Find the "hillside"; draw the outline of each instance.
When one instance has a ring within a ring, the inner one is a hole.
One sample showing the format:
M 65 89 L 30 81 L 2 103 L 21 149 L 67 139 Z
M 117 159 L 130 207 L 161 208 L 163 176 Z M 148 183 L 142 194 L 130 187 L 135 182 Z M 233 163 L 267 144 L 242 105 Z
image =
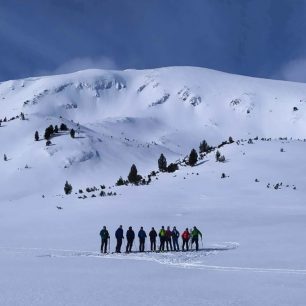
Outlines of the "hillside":
M 186 67 L 171 67 L 158 69 L 139 71 L 134 70 L 120 71 L 88 70 L 70 74 L 4 82 L 0 84 L 0 99 L 1 119 L 14 117 L 23 112 L 27 120 L 15 120 L 2 123 L 0 130 L 1 154 L 6 154 L 10 160 L 5 164 L 1 163 L 1 172 L 5 173 L 0 182 L 4 186 L 13 182 L 21 188 L 20 195 L 25 192 L 30 194 L 39 190 L 44 193 L 51 189 L 57 190 L 67 178 L 78 184 L 114 183 L 118 176 L 126 176 L 132 163 L 136 163 L 140 171 L 145 173 L 156 168 L 157 159 L 162 151 L 171 162 L 185 156 L 205 138 L 210 145 L 216 145 L 231 136 L 235 139 L 248 139 L 256 136 L 272 138 L 284 137 L 303 138 L 305 134 L 306 86 L 302 84 L 243 77 L 200 68 Z M 50 124 L 59 126 L 62 122 L 77 131 L 77 138 L 72 140 L 68 134 L 52 138 L 52 146 L 45 148 L 45 141 L 34 142 L 34 133 L 37 129 L 42 139 L 45 130 Z M 38 186 L 36 181 L 29 182 L 34 177 L 42 177 Z M 20 171 L 27 164 L 31 171 Z M 19 192 L 15 189 L 14 196 Z

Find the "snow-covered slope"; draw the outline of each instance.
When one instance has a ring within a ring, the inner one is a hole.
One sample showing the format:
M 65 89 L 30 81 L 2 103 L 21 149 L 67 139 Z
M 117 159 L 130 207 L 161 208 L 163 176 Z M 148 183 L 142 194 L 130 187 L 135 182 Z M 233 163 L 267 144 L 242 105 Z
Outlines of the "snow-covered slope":
M 254 137 L 286 137 L 303 138 L 305 134 L 306 88 L 304 84 L 275 81 L 238 76 L 201 68 L 187 67 L 171 67 L 158 69 L 140 71 L 134 70 L 120 71 L 88 70 L 71 74 L 11 81 L 0 83 L 0 119 L 13 117 L 23 112 L 27 120 L 23 121 L 18 120 L 2 123 L 0 130 L 1 154 L 7 154 L 11 162 L 5 164 L 1 163 L 1 171 L 6 174 L 1 180 L 1 184 L 16 182 L 22 193 L 32 188 L 46 192 L 45 186 L 58 188 L 57 183 L 63 184 L 62 179 L 71 179 L 76 177 L 80 184 L 85 182 L 97 183 L 97 175 L 101 181 L 112 182 L 121 175 L 126 175 L 132 162 L 136 164 L 143 173 L 156 168 L 156 160 L 162 151 L 170 162 L 188 154 L 192 147 L 198 148 L 199 142 L 205 138 L 209 144 L 215 145 L 231 136 L 235 139 Z M 68 135 L 52 138 L 53 146 L 46 148 L 44 141 L 34 142 L 34 133 L 37 129 L 42 138 L 45 128 L 51 124 L 58 125 L 63 122 L 79 132 L 76 139 L 71 139 Z M 38 176 L 43 179 L 38 186 L 30 179 Z M 31 171 L 19 170 L 29 165 Z

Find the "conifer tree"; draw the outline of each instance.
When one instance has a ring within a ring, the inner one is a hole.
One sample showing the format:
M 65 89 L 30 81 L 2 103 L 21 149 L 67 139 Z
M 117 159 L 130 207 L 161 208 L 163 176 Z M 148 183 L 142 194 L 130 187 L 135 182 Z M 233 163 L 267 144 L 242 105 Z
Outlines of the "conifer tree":
M 7 156 L 8 155 L 4 154 L 4 161 L 7 161 Z
M 55 133 L 54 132 L 54 128 L 53 125 L 50 125 L 48 128 L 51 134 Z
M 190 153 L 188 163 L 189 161 L 189 165 L 193 166 L 197 163 L 198 159 L 198 155 L 195 149 L 192 149 Z
M 56 124 L 54 128 L 54 133 L 58 133 L 59 132 L 58 127 Z
M 163 172 L 167 170 L 167 161 L 164 155 L 162 154 L 161 154 L 159 159 L 158 160 L 158 164 L 159 170 Z
M 51 133 L 49 128 L 46 128 L 44 135 L 44 137 L 47 141 L 48 140 L 51 138 Z
M 136 167 L 134 163 L 131 167 L 130 172 L 128 176 L 128 181 L 131 183 L 138 184 L 141 179 L 142 179 L 141 175 L 138 175 L 138 172 Z
M 64 191 L 66 195 L 71 194 L 72 190 L 72 185 L 68 183 L 68 182 L 67 180 L 64 187 Z
M 116 184 L 116 186 L 120 186 L 125 185 L 125 182 L 121 176 L 117 181 Z
M 76 130 L 72 129 L 70 131 L 70 136 L 73 138 L 75 138 L 75 131 Z
M 63 122 L 60 126 L 60 130 L 62 131 L 66 131 L 69 129 L 67 127 Z
M 216 154 L 215 155 L 216 161 L 219 161 L 220 156 L 221 158 L 221 153 L 217 150 Z
M 37 130 L 35 133 L 35 137 L 34 135 L 35 139 L 35 141 L 38 141 L 39 139 L 39 134 Z
M 200 144 L 199 148 L 199 152 L 201 153 L 205 153 L 209 151 L 210 147 L 209 146 L 205 140 L 203 140 Z

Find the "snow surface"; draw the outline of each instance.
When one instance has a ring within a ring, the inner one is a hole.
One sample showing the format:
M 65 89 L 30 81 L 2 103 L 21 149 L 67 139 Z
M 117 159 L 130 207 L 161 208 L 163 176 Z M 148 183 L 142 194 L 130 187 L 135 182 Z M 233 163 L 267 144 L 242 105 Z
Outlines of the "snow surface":
M 24 112 L 26 120 L 17 119 L 2 124 L 0 131 L 1 154 L 7 154 L 9 161 L 0 161 L 0 266 L 0 305 L 167 305 L 171 303 L 179 305 L 305 305 L 306 291 L 305 229 L 306 225 L 305 187 L 306 183 L 305 128 L 306 85 L 302 84 L 241 77 L 200 68 L 182 67 L 171 67 L 162 69 L 139 71 L 114 71 L 92 70 L 63 75 L 4 82 L 0 84 L 0 118 L 10 118 Z M 136 232 L 143 225 L 147 231 L 154 225 L 157 230 L 163 225 L 176 225 L 180 231 L 196 224 L 204 234 L 200 252 L 176 253 L 144 253 L 99 255 L 100 229 L 105 224 L 111 232 L 111 249 L 114 250 L 114 232 L 120 223 L 125 229 L 132 224 Z M 126 177 L 133 162 L 141 174 L 146 175 L 157 168 L 157 158 L 163 151 L 169 163 L 183 158 L 205 138 L 210 145 L 217 145 L 230 136 L 236 140 L 260 137 L 251 144 L 246 141 L 226 145 L 219 150 L 226 156 L 226 163 L 216 163 L 213 151 L 194 167 L 183 166 L 175 173 L 159 173 L 149 186 L 114 186 L 119 176 Z M 34 142 L 35 129 L 42 135 L 47 125 L 63 123 L 78 131 L 76 140 L 64 133 L 51 139 L 53 145 L 47 148 L 44 141 Z M 106 192 L 116 192 L 117 196 L 99 197 L 99 191 L 87 193 L 88 199 L 78 199 L 77 189 L 106 184 Z M 73 194 L 64 196 L 63 187 L 66 180 L 72 183 Z M 271 141 L 261 141 L 262 137 L 271 137 Z M 280 189 L 272 187 L 282 182 Z M 227 178 L 220 179 L 223 172 Z M 278 137 L 289 137 L 285 141 Z

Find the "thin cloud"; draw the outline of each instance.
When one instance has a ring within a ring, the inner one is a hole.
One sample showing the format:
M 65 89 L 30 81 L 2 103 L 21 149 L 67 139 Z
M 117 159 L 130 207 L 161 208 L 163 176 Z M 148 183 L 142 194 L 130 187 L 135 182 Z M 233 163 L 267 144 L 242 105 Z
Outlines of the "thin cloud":
M 102 56 L 101 57 L 95 58 L 86 57 L 80 58 L 81 57 L 75 58 L 74 58 L 64 63 L 55 69 L 52 73 L 53 74 L 60 74 L 73 72 L 88 69 L 103 69 L 112 70 L 117 69 L 117 64 L 116 66 L 115 61 L 108 57 Z
M 275 76 L 277 78 L 286 80 L 290 81 L 301 82 L 306 82 L 306 58 L 299 58 L 291 61 L 284 65 L 280 70 Z

